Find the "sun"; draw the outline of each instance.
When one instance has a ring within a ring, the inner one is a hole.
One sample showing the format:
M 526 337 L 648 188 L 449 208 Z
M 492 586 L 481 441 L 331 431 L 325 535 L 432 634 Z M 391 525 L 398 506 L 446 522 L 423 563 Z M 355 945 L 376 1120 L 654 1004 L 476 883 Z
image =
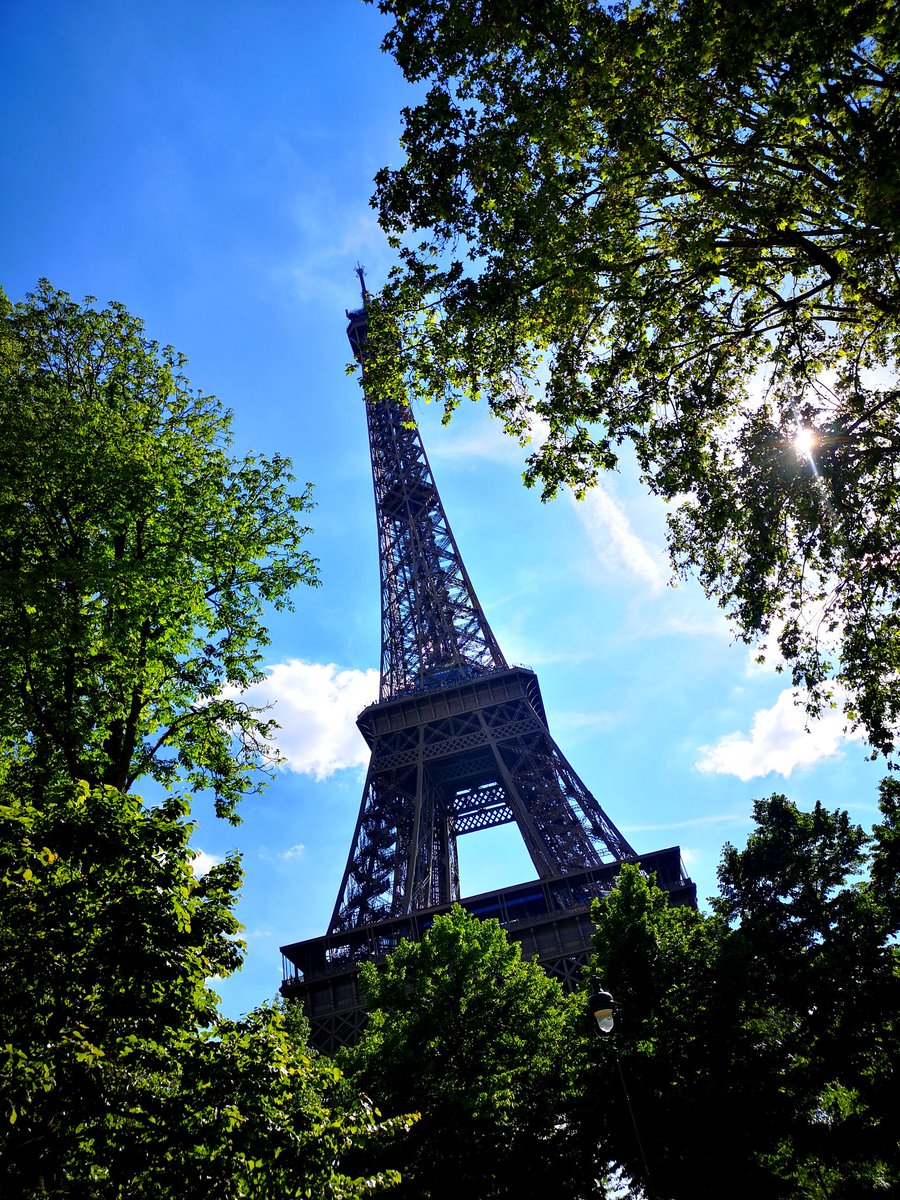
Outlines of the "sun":
M 797 454 L 806 457 L 811 457 L 812 453 L 816 446 L 818 441 L 815 431 L 811 428 L 807 426 L 802 426 L 796 432 L 794 438 L 794 447 Z

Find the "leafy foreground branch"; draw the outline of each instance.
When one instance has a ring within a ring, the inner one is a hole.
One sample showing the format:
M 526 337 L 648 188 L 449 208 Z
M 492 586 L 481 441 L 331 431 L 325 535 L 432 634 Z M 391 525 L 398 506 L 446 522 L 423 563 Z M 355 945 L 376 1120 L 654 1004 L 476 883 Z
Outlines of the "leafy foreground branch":
M 242 950 L 232 909 L 242 874 L 235 856 L 195 879 L 185 801 L 172 799 L 149 811 L 133 795 L 64 782 L 27 800 L 5 788 L 0 795 L 0 1087 L 1 1097 L 0 1190 L 8 1197 L 106 1198 L 195 1196 L 213 1198 L 306 1196 L 353 1200 L 397 1178 L 390 1169 L 355 1178 L 341 1168 L 349 1153 L 378 1132 L 408 1126 L 409 1118 L 382 1122 L 367 1101 L 349 1091 L 334 1066 L 308 1049 L 302 1015 L 267 1005 L 236 1022 L 220 1017 L 208 977 L 228 975 L 239 966 Z
M 235 1022 L 221 1017 L 208 981 L 239 969 L 243 951 L 233 910 L 242 875 L 236 855 L 195 879 L 187 787 L 212 788 L 220 814 L 237 821 L 236 803 L 253 785 L 272 725 L 239 698 L 240 689 L 261 676 L 264 605 L 287 606 L 295 583 L 315 583 L 315 565 L 303 546 L 310 489 L 294 496 L 287 460 L 229 454 L 229 413 L 186 383 L 181 356 L 150 341 L 122 305 L 80 305 L 45 282 L 20 305 L 0 296 L 0 1195 L 103 1200 L 295 1196 L 354 1200 L 397 1178 L 389 1168 L 364 1174 L 344 1169 L 346 1157 L 378 1132 L 407 1126 L 410 1118 L 384 1122 L 329 1062 L 310 1052 L 301 1015 L 268 1005 Z M 161 783 L 165 799 L 150 808 L 128 790 L 143 776 Z
M 815 705 L 825 703 L 834 677 L 846 688 L 848 717 L 863 724 L 875 749 L 891 754 L 900 721 L 900 559 L 895 546 L 900 509 L 900 396 L 896 368 L 900 312 L 900 23 L 893 0 L 729 0 L 636 0 L 610 5 L 596 0 L 513 0 L 498 6 L 471 0 L 379 0 L 394 22 L 383 45 L 424 95 L 404 113 L 404 164 L 378 173 L 375 206 L 402 259 L 371 310 L 370 386 L 437 399 L 452 409 L 462 396 L 485 398 L 513 436 L 538 439 L 525 478 L 550 497 L 564 483 L 581 492 L 633 451 L 649 490 L 672 504 L 670 548 L 676 569 L 695 572 L 749 643 L 770 637 Z
M 900 970 L 897 874 L 900 785 L 891 777 L 881 786 L 884 821 L 871 840 L 841 811 L 804 813 L 778 794 L 754 805 L 756 827 L 743 851 L 725 846 L 712 915 L 667 906 L 666 896 L 633 867 L 624 867 L 615 890 L 595 909 L 598 921 L 593 966 L 617 1000 L 616 1031 L 609 1040 L 592 1037 L 588 1110 L 618 1162 L 651 1194 L 676 1200 L 764 1196 L 779 1200 L 844 1199 L 890 1195 L 900 1186 L 900 1122 L 896 1102 L 900 1071 Z M 624 1101 L 627 1087 L 635 1123 Z
M 34 294 L 15 306 L 0 292 L 0 676 L 0 725 L 16 771 L 50 779 L 59 774 L 124 791 L 144 775 L 168 787 L 211 788 L 221 814 L 231 819 L 264 759 L 271 722 L 239 698 L 240 690 L 261 677 L 264 606 L 290 607 L 294 585 L 316 582 L 315 563 L 302 544 L 309 531 L 299 519 L 311 506 L 309 486 L 295 496 L 288 459 L 230 455 L 230 413 L 215 399 L 192 389 L 183 374 L 184 356 L 145 337 L 142 324 L 117 303 L 101 309 L 78 304 L 43 280 Z
M 891 1194 L 900 1186 L 900 1123 L 896 1103 L 900 1057 L 900 956 L 897 949 L 900 784 L 890 777 L 881 788 L 884 820 L 871 840 L 841 812 L 801 812 L 781 795 L 755 804 L 756 827 L 743 851 L 725 847 L 712 914 L 668 906 L 668 896 L 634 866 L 623 867 L 614 890 L 595 906 L 597 925 L 591 969 L 616 997 L 616 1029 L 602 1038 L 591 1027 L 586 991 L 567 998 L 493 921 L 480 922 L 457 907 L 419 942 L 402 944 L 382 972 L 365 966 L 362 977 L 374 1010 L 360 1045 L 342 1055 L 341 1066 L 388 1114 L 421 1109 L 421 1121 L 390 1150 L 403 1175 L 396 1196 L 587 1199 L 618 1195 L 615 1166 L 655 1200 L 718 1200 L 724 1194 L 745 1200 L 859 1200 Z M 387 1160 L 388 1152 L 372 1142 L 357 1159 L 372 1167 Z
M 576 1078 L 572 1010 L 558 982 L 550 979 L 536 962 L 522 962 L 519 945 L 510 941 L 495 920 L 478 921 L 458 906 L 439 918 L 419 943 L 403 942 L 382 971 L 364 964 L 360 977 L 372 1010 L 362 1042 L 338 1060 L 355 1084 L 370 1094 L 385 1114 L 400 1114 L 412 1108 L 423 1115 L 409 1134 L 375 1157 L 368 1148 L 360 1157 L 365 1164 L 393 1163 L 400 1168 L 402 1179 L 396 1197 L 432 1198 L 476 1196 L 481 1200 L 511 1196 L 529 1198 L 594 1196 L 599 1146 L 591 1130 L 584 1144 L 567 1119 Z

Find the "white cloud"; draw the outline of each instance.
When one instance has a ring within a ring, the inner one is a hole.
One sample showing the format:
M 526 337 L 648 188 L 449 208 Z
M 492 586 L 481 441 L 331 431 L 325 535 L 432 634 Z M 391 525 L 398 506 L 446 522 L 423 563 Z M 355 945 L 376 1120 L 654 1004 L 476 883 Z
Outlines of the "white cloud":
M 287 769 L 322 780 L 343 768 L 364 766 L 368 761 L 368 749 L 355 724 L 358 713 L 377 698 L 379 677 L 376 670 L 341 669 L 334 664 L 321 664 L 293 659 L 267 667 L 268 677 L 242 694 L 251 704 L 271 705 L 270 715 L 282 726 L 275 734 L 274 743 L 285 759 Z
M 306 848 L 304 844 L 297 844 L 278 854 L 278 856 L 281 860 L 288 861 L 302 857 L 305 854 Z
M 579 519 L 599 560 L 608 570 L 621 572 L 623 568 L 649 586 L 652 592 L 662 592 L 667 580 L 666 561 L 663 552 L 643 540 L 635 533 L 624 509 L 602 485 L 596 484 L 581 501 L 569 496 Z
M 430 438 L 429 459 L 434 462 L 467 464 L 475 460 L 521 466 L 526 453 L 515 438 L 505 432 L 500 421 L 495 419 L 473 421 L 467 429 L 457 417 L 440 435 Z M 416 417 L 421 421 L 422 413 L 418 412 Z
M 261 845 L 257 852 L 259 859 L 268 863 L 273 864 L 277 867 L 281 864 L 294 862 L 306 856 L 306 845 L 298 843 L 282 851 L 272 851 L 265 845 Z
M 203 877 L 213 866 L 217 865 L 223 860 L 199 849 L 194 852 L 194 856 L 191 866 L 194 873 L 197 877 Z
M 554 711 L 553 720 L 554 728 L 574 731 L 583 730 L 608 730 L 614 728 L 621 719 L 619 715 L 611 712 L 603 711 L 571 711 Z
M 861 739 L 863 733 L 847 729 L 847 719 L 840 708 L 830 709 L 814 720 L 809 717 L 796 689 L 784 689 L 771 708 L 760 710 L 755 714 L 749 736 L 736 732 L 726 735 L 714 745 L 700 748 L 701 757 L 696 764 L 697 769 L 706 772 L 734 775 L 744 781 L 775 772 L 787 777 L 795 770 L 841 754 L 842 742 Z
M 775 638 L 773 637 L 771 642 L 767 641 L 765 652 L 760 645 L 752 645 L 747 648 L 745 670 L 747 676 L 751 678 L 766 675 L 775 675 L 784 667 L 784 661 L 777 648 L 769 649 L 770 645 L 774 646 Z

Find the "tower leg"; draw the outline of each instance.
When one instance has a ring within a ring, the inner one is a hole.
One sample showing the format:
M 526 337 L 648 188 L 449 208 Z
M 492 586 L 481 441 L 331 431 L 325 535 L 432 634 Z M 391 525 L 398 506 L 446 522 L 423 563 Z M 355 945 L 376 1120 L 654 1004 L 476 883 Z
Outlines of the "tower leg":
M 359 720 L 373 750 L 357 828 L 329 931 L 333 933 L 448 904 L 460 897 L 456 838 L 500 824 L 515 822 L 540 878 L 547 879 L 635 857 L 633 849 L 608 818 L 559 750 L 535 701 L 536 681 L 532 673 L 519 668 L 474 680 L 465 687 L 373 706 Z

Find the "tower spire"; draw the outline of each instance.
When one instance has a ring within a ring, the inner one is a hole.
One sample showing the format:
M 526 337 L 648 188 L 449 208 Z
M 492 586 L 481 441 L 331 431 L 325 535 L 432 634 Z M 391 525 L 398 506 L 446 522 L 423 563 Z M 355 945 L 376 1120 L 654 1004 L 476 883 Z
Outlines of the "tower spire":
M 477 598 L 451 530 L 426 455 L 420 432 L 408 407 L 390 399 L 365 396 L 377 519 L 381 590 L 381 701 L 417 691 L 438 688 L 495 670 L 508 666 Z M 365 307 L 348 313 L 348 338 L 365 377 L 367 312 Z

